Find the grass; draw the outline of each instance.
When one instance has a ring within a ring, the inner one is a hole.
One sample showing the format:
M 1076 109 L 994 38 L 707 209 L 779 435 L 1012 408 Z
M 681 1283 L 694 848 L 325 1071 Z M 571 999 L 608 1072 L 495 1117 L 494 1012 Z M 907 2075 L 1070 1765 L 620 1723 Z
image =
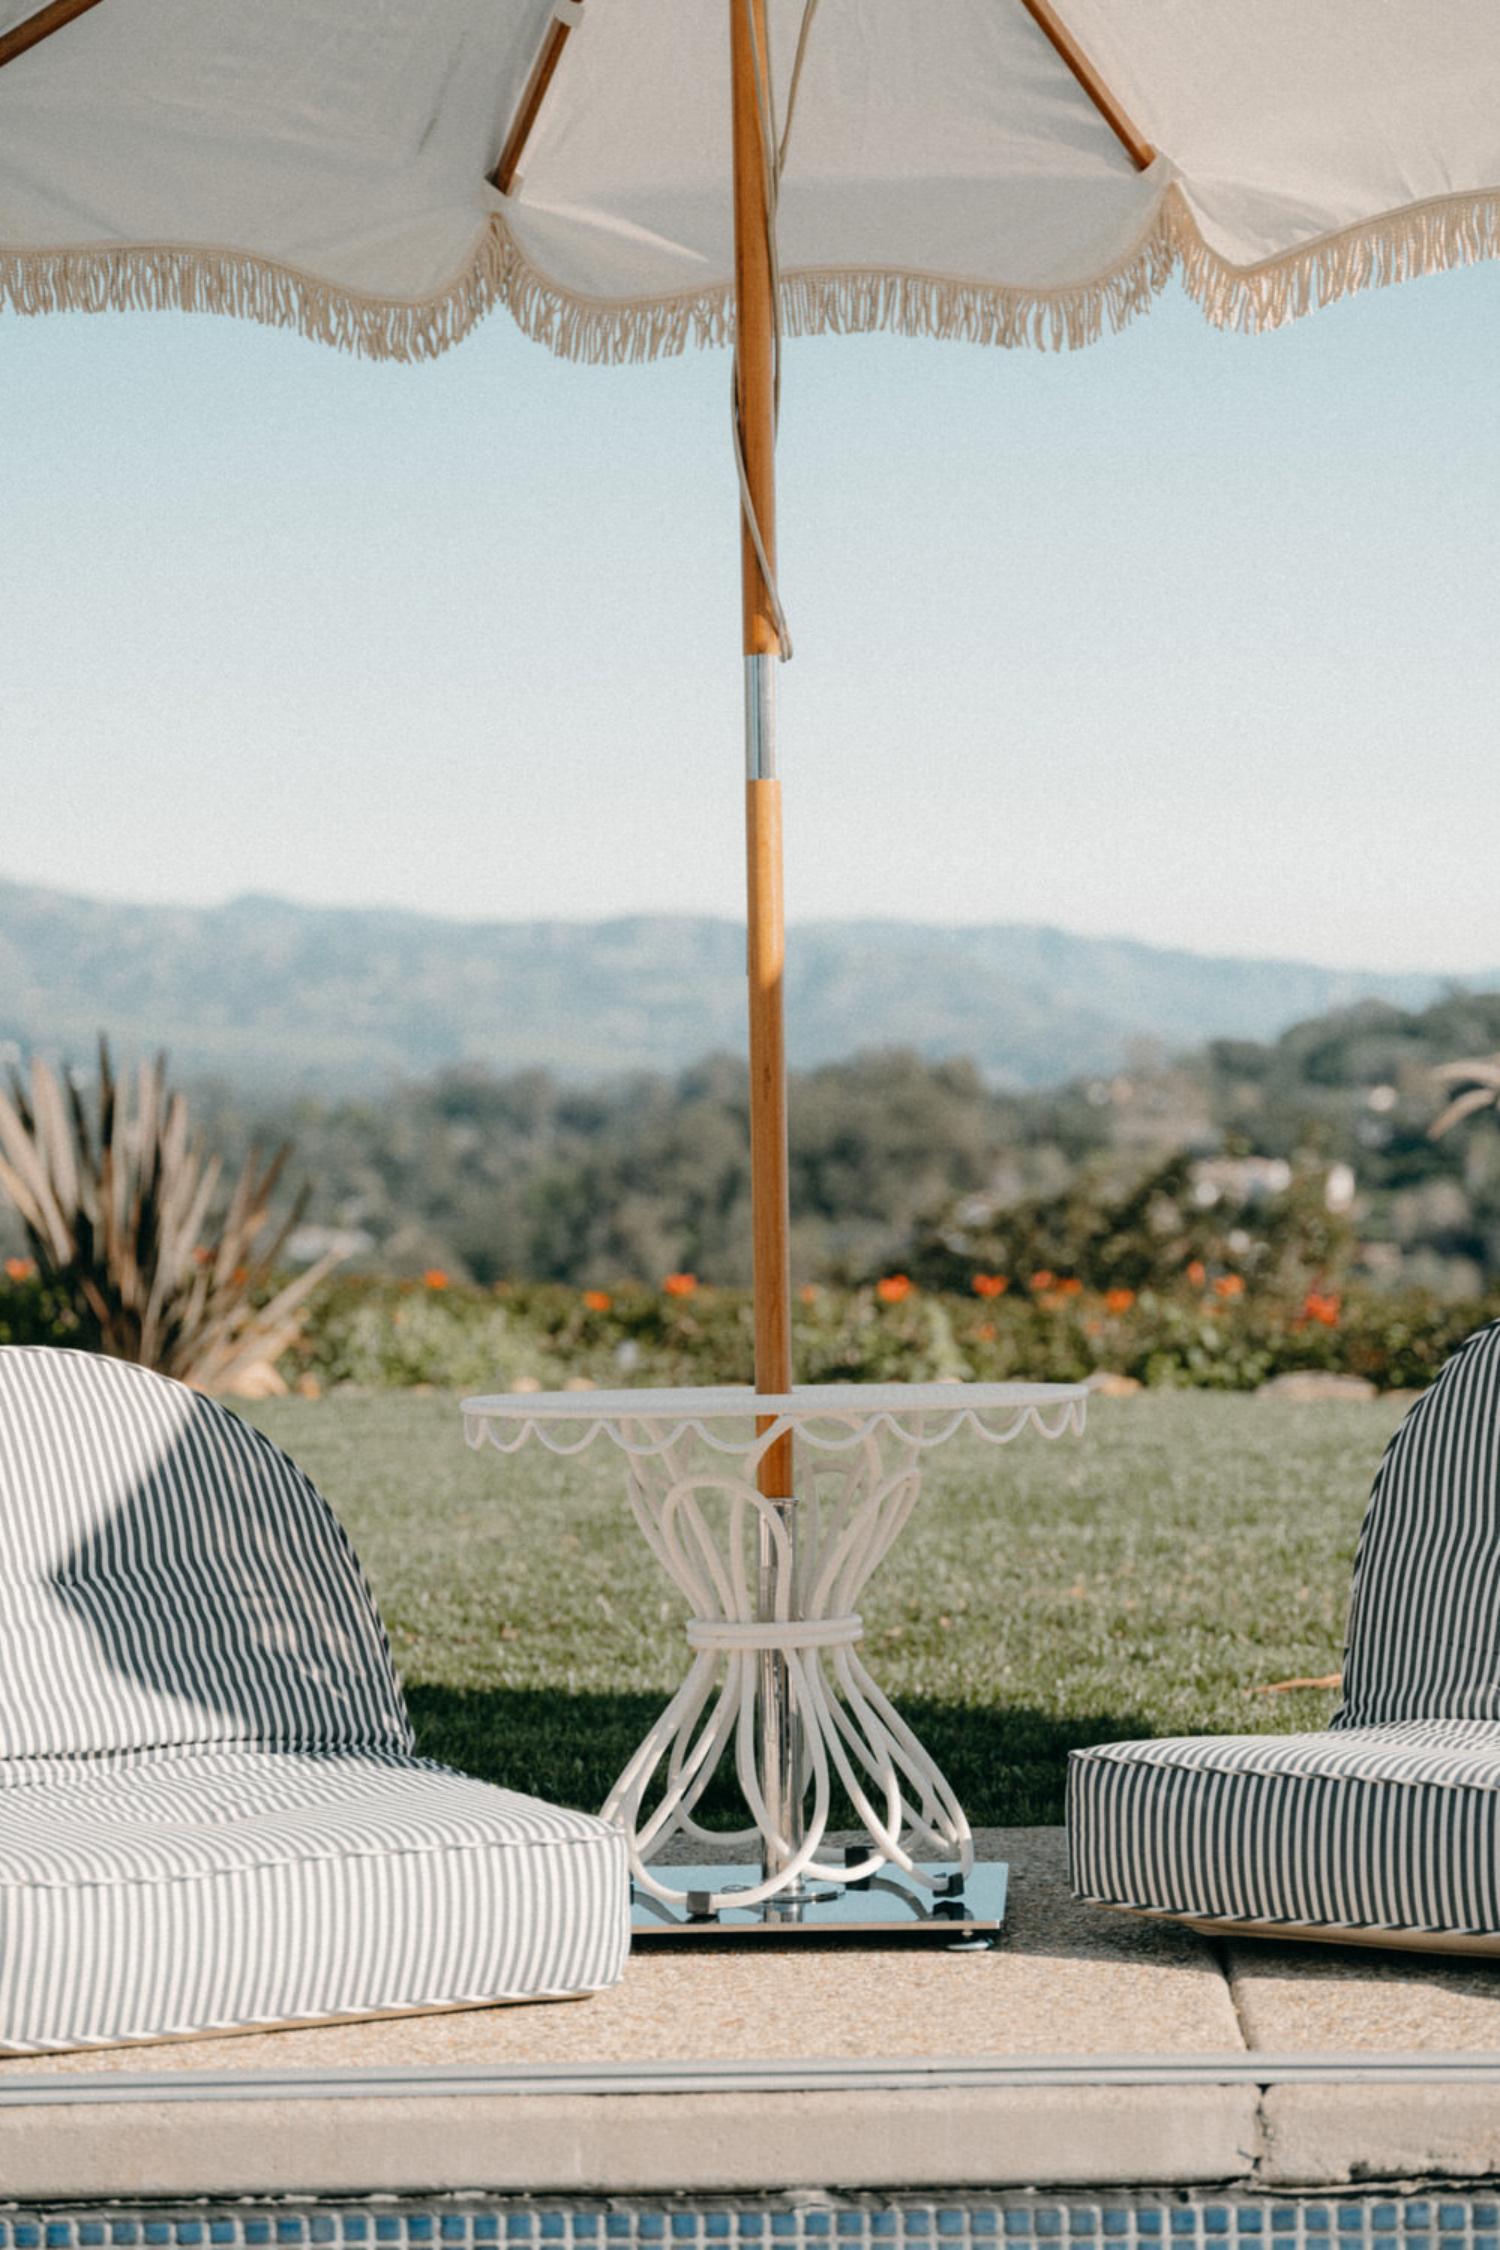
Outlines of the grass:
M 1322 1726 L 1337 1699 L 1330 1692 L 1256 1693 L 1265 1683 L 1337 1670 L 1354 1544 L 1370 1477 L 1402 1409 L 1399 1402 L 1296 1404 L 1235 1395 L 1159 1393 L 1093 1406 L 1087 1436 L 1051 1445 L 1025 1439 L 1001 1451 L 961 1440 L 931 1458 L 918 1514 L 864 1599 L 868 1663 L 942 1764 L 975 1825 L 1060 1821 L 1066 1750 L 1089 1742 L 1147 1734 L 1291 1731 Z M 386 1618 L 424 1751 L 490 1779 L 593 1809 L 685 1670 L 680 1604 L 647 1555 L 625 1504 L 619 1456 L 601 1444 L 576 1459 L 468 1453 L 451 1396 L 390 1394 L 267 1402 L 240 1410 L 294 1455 L 328 1494 L 355 1540 Z

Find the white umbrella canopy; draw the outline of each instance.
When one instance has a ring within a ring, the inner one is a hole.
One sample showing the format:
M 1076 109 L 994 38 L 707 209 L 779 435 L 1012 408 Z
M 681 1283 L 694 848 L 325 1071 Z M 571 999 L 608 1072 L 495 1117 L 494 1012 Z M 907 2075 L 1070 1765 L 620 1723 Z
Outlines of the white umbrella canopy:
M 35 38 L 0 69 L 0 300 L 22 310 L 161 304 L 223 307 L 389 357 L 436 352 L 500 302 L 554 349 L 599 358 L 640 356 L 726 336 L 733 278 L 726 9 L 704 0 L 396 0 L 5 0 L 0 0 L 0 54 Z M 1215 321 L 1266 326 L 1348 289 L 1494 253 L 1500 241 L 1500 10 L 1483 0 L 1055 0 L 1070 34 L 1153 158 L 1142 170 L 1021 0 L 820 0 L 806 43 L 779 217 L 784 313 L 789 332 L 879 327 L 1000 342 L 1080 343 L 1147 304 L 1175 269 Z M 488 184 L 553 23 L 568 33 L 508 197 Z M 768 0 L 770 67 L 782 116 L 805 15 L 805 0 Z

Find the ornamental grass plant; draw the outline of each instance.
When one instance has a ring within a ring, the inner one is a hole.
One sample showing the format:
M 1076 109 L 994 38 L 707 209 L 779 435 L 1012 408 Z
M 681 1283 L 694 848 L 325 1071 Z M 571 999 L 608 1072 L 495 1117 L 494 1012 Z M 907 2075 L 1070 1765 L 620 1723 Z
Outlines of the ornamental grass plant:
M 143 1364 L 206 1389 L 234 1389 L 261 1373 L 273 1388 L 275 1362 L 291 1351 L 300 1336 L 306 1304 L 333 1267 L 325 1258 L 289 1280 L 278 1273 L 288 1237 L 303 1213 L 300 1197 L 277 1223 L 271 1209 L 291 1152 L 285 1144 L 263 1163 L 253 1149 L 232 1181 L 193 1124 L 185 1097 L 168 1086 L 165 1056 L 119 1078 L 102 1040 L 92 1110 L 76 1076 L 34 1058 L 28 1075 L 12 1070 L 9 1095 L 0 1092 L 0 1190 L 19 1217 L 29 1256 L 7 1261 L 5 1294 L 0 1297 L 0 1341 L 66 1343 Z

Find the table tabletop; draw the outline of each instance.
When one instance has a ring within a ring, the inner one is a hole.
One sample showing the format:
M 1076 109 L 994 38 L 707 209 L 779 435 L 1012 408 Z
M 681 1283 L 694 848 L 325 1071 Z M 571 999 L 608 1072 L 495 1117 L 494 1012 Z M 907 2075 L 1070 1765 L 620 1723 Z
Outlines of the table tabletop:
M 924 1447 L 944 1441 L 962 1426 L 999 1442 L 1030 1426 L 1046 1437 L 1082 1430 L 1088 1392 L 1085 1384 L 939 1382 L 920 1384 L 813 1384 L 778 1394 L 757 1393 L 749 1386 L 514 1392 L 464 1399 L 462 1409 L 468 1441 L 475 1449 L 487 1442 L 509 1452 L 534 1435 L 555 1449 L 578 1450 L 602 1433 L 630 1450 L 633 1431 L 654 1449 L 668 1436 L 696 1431 L 718 1449 L 759 1449 L 778 1428 L 836 1448 L 882 1429 Z M 744 1426 L 738 1438 L 724 1424 Z

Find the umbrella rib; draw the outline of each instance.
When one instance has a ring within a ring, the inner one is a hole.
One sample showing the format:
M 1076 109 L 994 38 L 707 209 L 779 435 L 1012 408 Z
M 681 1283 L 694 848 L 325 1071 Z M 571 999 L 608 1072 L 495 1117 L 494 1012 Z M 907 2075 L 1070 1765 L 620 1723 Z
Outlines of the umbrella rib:
M 0 36 L 0 69 L 99 4 L 100 0 L 50 0 L 50 4 Z
M 581 0 L 561 0 L 549 24 L 540 50 L 510 126 L 498 164 L 490 176 L 490 184 L 506 195 L 511 191 L 522 158 L 569 37 L 582 13 Z
M 1146 171 L 1155 160 L 1157 152 L 1120 104 L 1090 58 L 1052 5 L 1052 0 L 1021 0 L 1021 4 L 1033 19 L 1116 136 L 1139 170 Z

